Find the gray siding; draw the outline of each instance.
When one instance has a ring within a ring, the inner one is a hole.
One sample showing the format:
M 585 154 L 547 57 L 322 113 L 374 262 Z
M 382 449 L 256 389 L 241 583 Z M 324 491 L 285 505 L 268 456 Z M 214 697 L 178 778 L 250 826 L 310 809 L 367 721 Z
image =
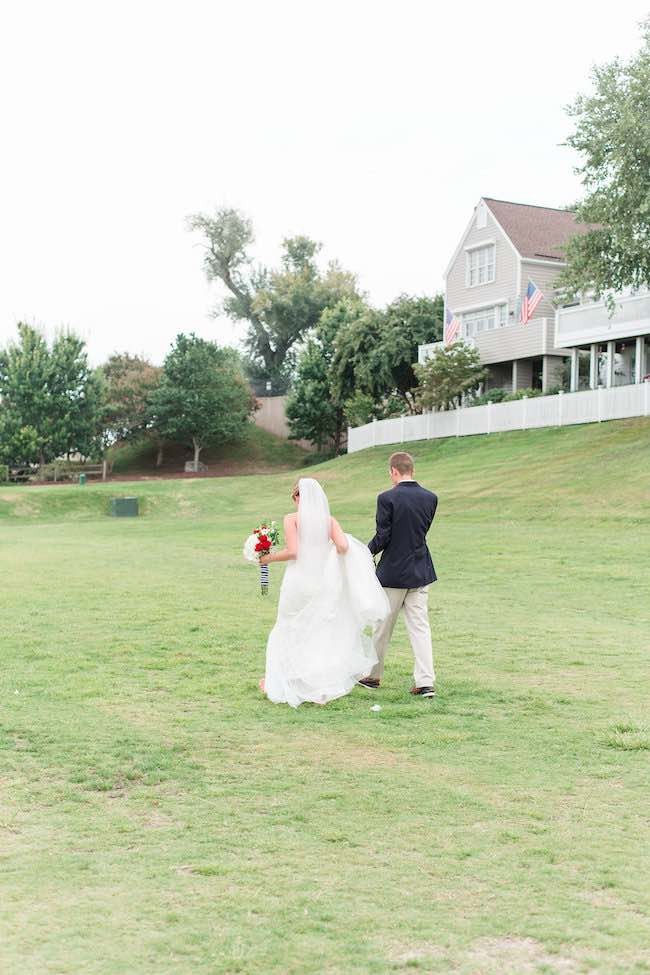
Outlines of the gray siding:
M 523 259 L 521 277 L 522 298 L 526 291 L 529 277 L 540 288 L 545 296 L 538 306 L 535 312 L 535 317 L 548 317 L 554 320 L 555 308 L 553 301 L 555 282 L 561 268 L 557 266 L 535 264 Z
M 533 320 L 527 326 L 515 325 L 480 333 L 474 340 L 476 346 L 484 363 L 495 363 L 542 355 L 544 351 L 544 326 L 542 320 Z
M 535 318 L 525 325 L 517 324 L 479 333 L 474 339 L 474 343 L 480 354 L 482 363 L 502 362 L 539 356 L 557 351 L 554 347 L 554 319 Z
M 476 212 L 473 218 L 472 226 L 463 242 L 457 255 L 447 274 L 446 285 L 446 294 L 447 308 L 457 313 L 474 306 L 479 307 L 488 306 L 502 300 L 508 300 L 510 311 L 514 312 L 517 289 L 517 270 L 518 258 L 508 239 L 497 225 L 489 209 L 486 228 L 476 228 Z M 495 241 L 495 282 L 471 287 L 466 286 L 466 254 L 465 247 L 483 242 Z M 514 322 L 514 315 L 509 319 Z
M 544 343 L 544 351 L 554 355 L 571 355 L 571 349 L 564 349 L 555 345 L 555 320 L 552 318 L 545 318 L 546 326 L 546 337 Z
M 517 362 L 517 389 L 528 389 L 532 387 L 533 380 L 532 361 L 530 360 L 522 360 Z

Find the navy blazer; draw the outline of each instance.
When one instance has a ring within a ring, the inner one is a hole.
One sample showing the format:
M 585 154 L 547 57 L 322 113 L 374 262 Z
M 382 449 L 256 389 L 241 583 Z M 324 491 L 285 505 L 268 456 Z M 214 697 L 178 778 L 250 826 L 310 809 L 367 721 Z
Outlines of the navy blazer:
M 376 534 L 367 546 L 373 555 L 384 552 L 377 568 L 377 578 L 384 588 L 413 589 L 428 585 L 437 579 L 430 553 L 426 544 L 426 536 L 435 515 L 438 500 L 436 495 L 413 481 L 401 481 L 391 489 L 379 495 L 377 499 Z

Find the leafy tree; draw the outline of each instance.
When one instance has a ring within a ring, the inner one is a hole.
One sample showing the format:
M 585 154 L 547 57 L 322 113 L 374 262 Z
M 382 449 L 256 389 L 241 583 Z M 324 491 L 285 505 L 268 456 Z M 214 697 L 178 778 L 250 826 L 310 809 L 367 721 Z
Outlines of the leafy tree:
M 149 402 L 151 425 L 162 438 L 178 441 L 191 446 L 194 452 L 194 461 L 197 465 L 202 449 L 238 440 L 244 436 L 249 418 L 254 408 L 254 401 L 242 373 L 238 354 L 232 349 L 218 347 L 215 343 L 206 341 L 193 334 L 179 334 L 165 361 L 160 382 L 150 395 Z
M 0 352 L 0 398 L 2 405 L 2 433 L 5 453 L 13 453 L 15 462 L 43 464 L 65 454 L 76 452 L 87 456 L 100 449 L 101 416 L 103 393 L 101 377 L 89 367 L 84 341 L 72 333 L 61 333 L 54 341 L 50 350 L 42 335 L 30 325 L 18 323 L 18 340 Z
M 586 232 L 573 236 L 566 247 L 567 266 L 560 274 L 557 283 L 560 295 L 565 300 L 573 298 L 581 291 L 593 292 L 596 298 L 606 293 L 611 311 L 616 306 L 613 293 L 629 286 L 635 288 L 650 284 L 650 19 L 643 24 L 643 44 L 637 56 L 626 62 L 619 59 L 593 70 L 593 93 L 578 97 L 568 112 L 576 121 L 575 130 L 567 141 L 584 159 L 578 170 L 586 190 L 586 197 L 577 207 L 577 220 L 592 226 Z
M 377 407 L 373 397 L 368 394 L 361 391 L 356 391 L 353 395 L 346 400 L 344 406 L 345 415 L 349 424 L 354 427 L 360 426 L 367 423 L 375 417 L 379 419 Z
M 106 403 L 104 409 L 104 421 L 111 440 L 127 440 L 145 431 L 149 420 L 148 403 L 150 397 L 160 380 L 162 368 L 154 366 L 145 358 L 125 352 L 113 354 L 102 367 L 106 393 Z
M 366 308 L 365 314 L 358 316 L 339 332 L 336 342 L 336 353 L 333 360 L 332 390 L 339 396 L 345 391 L 348 397 L 349 408 L 358 418 L 360 406 L 364 406 L 364 400 L 358 397 L 370 397 L 374 405 L 371 415 L 382 417 L 403 413 L 405 408 L 412 412 L 419 408 L 412 391 L 418 380 L 413 368 L 419 344 L 436 340 L 442 330 L 442 296 L 417 298 L 402 295 L 380 312 Z
M 481 365 L 479 353 L 476 349 L 464 342 L 457 342 L 448 347 L 437 349 L 424 365 L 415 365 L 415 372 L 420 385 L 415 393 L 421 408 L 442 410 L 455 408 L 461 405 L 463 395 L 475 389 L 486 378 L 487 370 Z
M 12 413 L 0 404 L 0 464 L 22 466 L 31 464 L 39 455 L 39 440 L 38 431 L 32 427 L 26 426 L 21 427 Z
M 331 391 L 334 398 L 343 404 L 359 393 L 367 395 L 377 404 L 386 390 L 385 371 L 378 367 L 374 349 L 381 344 L 382 336 L 381 330 L 382 324 L 381 313 L 365 304 L 357 306 L 342 324 L 335 337 L 331 368 Z
M 339 451 L 347 422 L 344 405 L 346 400 L 354 391 L 354 376 L 340 377 L 334 382 L 333 362 L 337 354 L 337 342 L 340 335 L 355 321 L 367 311 L 365 303 L 358 297 L 348 297 L 322 312 L 318 324 L 305 344 L 298 359 L 296 374 L 286 406 L 286 411 L 292 437 L 312 440 L 320 449 L 327 444 L 331 444 L 334 451 Z
M 162 369 L 151 364 L 146 358 L 125 352 L 113 354 L 101 369 L 105 383 L 106 399 L 103 415 L 104 434 L 106 442 L 125 441 L 144 435 L 153 441 L 157 448 L 157 466 L 162 466 L 164 441 L 151 425 L 149 401 L 160 380 Z
M 345 402 L 344 409 L 347 422 L 352 426 L 357 426 L 365 424 L 374 418 L 378 419 L 387 419 L 404 415 L 404 399 L 396 393 L 392 393 L 377 402 L 374 398 L 367 394 L 357 390 L 354 395 Z
M 238 211 L 230 208 L 220 208 L 212 216 L 198 213 L 188 218 L 188 228 L 201 234 L 205 246 L 204 267 L 208 281 L 220 280 L 229 293 L 216 312 L 223 311 L 234 320 L 248 322 L 245 345 L 249 358 L 247 366 L 251 378 L 260 382 L 268 379 L 276 392 L 286 391 L 294 365 L 296 344 L 316 326 L 323 310 L 344 296 L 356 294 L 356 279 L 333 262 L 323 274 L 315 261 L 321 245 L 303 236 L 284 239 L 280 268 L 253 267 L 248 251 L 254 239 L 251 222 Z
M 433 298 L 402 295 L 386 307 L 382 316 L 380 344 L 374 346 L 368 365 L 384 383 L 384 394 L 396 393 L 411 412 L 416 410 L 416 406 L 412 391 L 417 381 L 413 366 L 417 359 L 419 345 L 442 339 L 442 330 L 444 300 L 441 294 Z
M 18 342 L 9 344 L 0 354 L 0 398 L 2 402 L 2 432 L 3 452 L 8 462 L 25 463 L 43 462 L 51 456 L 52 444 L 52 434 L 49 414 L 51 375 L 51 359 L 46 340 L 37 330 L 23 323 L 18 323 Z
M 309 338 L 299 356 L 293 386 L 285 407 L 291 436 L 298 439 L 306 439 L 312 441 L 320 450 L 327 444 L 333 443 L 336 450 L 337 431 L 340 442 L 340 429 L 342 425 L 341 412 L 331 398 L 329 391 L 329 367 L 328 356 L 322 345 L 314 338 Z
M 51 355 L 52 367 L 50 417 L 54 435 L 54 456 L 76 452 L 85 457 L 102 453 L 102 417 L 105 391 L 100 371 L 92 369 L 89 364 L 84 340 L 72 333 L 64 332 L 56 337 L 52 344 Z

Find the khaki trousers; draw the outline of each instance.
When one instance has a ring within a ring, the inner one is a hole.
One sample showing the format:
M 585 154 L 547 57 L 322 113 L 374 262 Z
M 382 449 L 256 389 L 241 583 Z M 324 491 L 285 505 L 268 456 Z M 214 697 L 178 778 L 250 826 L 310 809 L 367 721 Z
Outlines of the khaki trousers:
M 433 686 L 435 681 L 433 662 L 431 635 L 428 613 L 428 586 L 414 589 L 401 589 L 384 587 L 390 606 L 390 612 L 386 619 L 379 625 L 374 635 L 375 649 L 379 660 L 369 676 L 380 681 L 383 674 L 385 656 L 400 610 L 404 610 L 405 622 L 414 657 L 414 682 L 416 687 L 424 687 Z

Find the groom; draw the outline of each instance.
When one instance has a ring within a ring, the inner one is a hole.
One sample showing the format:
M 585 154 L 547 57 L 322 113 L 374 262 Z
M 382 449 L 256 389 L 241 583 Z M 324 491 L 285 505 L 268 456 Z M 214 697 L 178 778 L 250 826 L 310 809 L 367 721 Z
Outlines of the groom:
M 414 481 L 414 461 L 408 453 L 398 452 L 390 456 L 389 467 L 393 488 L 379 495 L 377 499 L 376 534 L 368 545 L 373 557 L 383 551 L 377 570 L 377 577 L 388 598 L 391 611 L 375 632 L 375 647 L 379 662 L 368 676 L 360 679 L 359 684 L 372 689 L 379 688 L 383 672 L 385 655 L 399 612 L 403 609 L 408 633 L 415 661 L 412 694 L 427 697 L 435 696 L 435 685 L 430 627 L 428 616 L 428 586 L 437 579 L 425 538 L 436 512 L 437 496 Z

